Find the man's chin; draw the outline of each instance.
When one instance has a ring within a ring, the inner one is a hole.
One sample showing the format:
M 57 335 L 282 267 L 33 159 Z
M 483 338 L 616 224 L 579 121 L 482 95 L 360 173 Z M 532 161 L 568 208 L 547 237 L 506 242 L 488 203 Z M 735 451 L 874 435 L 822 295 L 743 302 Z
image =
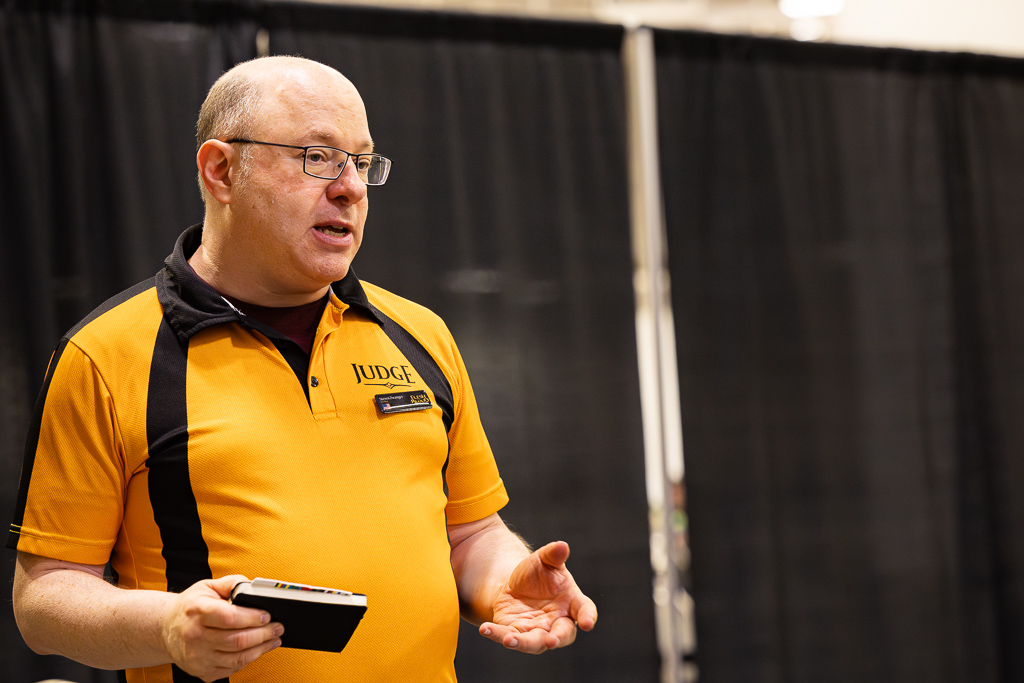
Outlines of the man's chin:
M 317 281 L 326 283 L 328 285 L 334 282 L 340 281 L 346 277 L 350 269 L 352 260 L 348 257 L 343 260 L 333 260 L 322 268 L 318 274 Z

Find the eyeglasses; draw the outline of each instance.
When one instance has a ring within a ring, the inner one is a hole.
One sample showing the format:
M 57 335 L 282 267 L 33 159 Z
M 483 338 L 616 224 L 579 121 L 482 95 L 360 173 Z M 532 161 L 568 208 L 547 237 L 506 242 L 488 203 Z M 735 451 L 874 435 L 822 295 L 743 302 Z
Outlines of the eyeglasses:
M 362 154 L 353 154 L 340 149 L 326 146 L 299 146 L 235 138 L 226 141 L 230 143 L 239 143 L 264 145 L 303 150 L 304 165 L 303 172 L 317 178 L 332 180 L 339 178 L 350 159 L 352 159 L 359 178 L 367 185 L 379 186 L 384 184 L 388 176 L 392 162 L 389 158 L 374 153 Z

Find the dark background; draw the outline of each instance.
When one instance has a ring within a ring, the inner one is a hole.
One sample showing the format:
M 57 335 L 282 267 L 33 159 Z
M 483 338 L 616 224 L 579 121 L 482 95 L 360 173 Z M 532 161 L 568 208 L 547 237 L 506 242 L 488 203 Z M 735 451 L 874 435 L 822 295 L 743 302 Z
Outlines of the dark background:
M 1024 61 L 658 31 L 656 36 L 662 165 L 686 455 L 701 680 L 769 683 L 1012 682 L 1024 680 L 1024 419 Z
M 701 681 L 722 682 L 1012 682 L 1024 680 L 1024 452 L 1024 232 L 1024 61 L 660 31 L 656 33 L 661 160 L 680 377 Z M 362 277 L 429 306 L 446 318 L 464 353 L 512 502 L 503 515 L 530 540 L 563 538 L 573 545 L 572 571 L 602 609 L 600 626 L 569 649 L 535 658 L 505 652 L 465 629 L 456 666 L 463 681 L 657 681 L 636 367 L 619 27 L 255 2 L 4 1 L 0 6 L 0 257 L 3 268 L 0 338 L 1 505 L 11 510 L 27 420 L 50 351 L 61 334 L 104 298 L 155 272 L 180 230 L 202 216 L 193 163 L 195 113 L 209 84 L 236 61 L 254 56 L 256 29 L 269 28 L 271 51 L 319 58 L 350 76 L 364 95 L 376 144 L 397 162 L 387 186 L 373 189 L 366 241 L 355 267 Z M 111 679 L 27 652 L 5 608 L 1 670 L 16 683 L 60 675 L 83 682 Z

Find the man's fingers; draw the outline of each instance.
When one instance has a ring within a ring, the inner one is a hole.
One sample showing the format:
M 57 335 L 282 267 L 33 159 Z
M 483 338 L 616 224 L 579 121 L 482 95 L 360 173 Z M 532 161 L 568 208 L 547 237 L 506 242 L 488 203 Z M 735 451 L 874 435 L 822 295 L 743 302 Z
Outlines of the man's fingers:
M 240 575 L 231 575 L 219 579 L 199 581 L 178 595 L 170 602 L 163 626 L 164 642 L 171 659 L 182 669 L 205 681 L 224 679 L 269 651 L 279 646 L 283 627 L 278 623 L 270 621 L 270 616 L 266 611 L 232 605 L 226 599 L 234 585 L 247 578 Z
M 480 625 L 478 630 L 481 635 L 495 642 L 501 643 L 504 635 L 515 630 L 508 627 L 501 626 L 490 622 L 485 622 Z
M 244 629 L 260 627 L 269 623 L 270 615 L 265 611 L 247 607 L 236 606 L 221 600 L 211 600 L 202 606 L 200 620 L 203 625 L 209 628 L 224 629 Z
M 242 652 L 261 645 L 281 636 L 285 629 L 280 623 L 274 622 L 263 627 L 257 628 L 219 631 L 214 629 L 210 630 L 212 647 L 216 650 L 229 653 Z
M 548 635 L 546 631 L 533 630 L 523 633 L 510 634 L 505 637 L 503 644 L 506 648 L 529 654 L 539 654 L 544 652 L 549 649 L 546 643 Z
M 573 600 L 570 609 L 570 615 L 577 623 L 580 628 L 585 631 L 591 631 L 596 624 L 598 616 L 596 605 L 590 598 L 581 593 Z
M 202 581 L 203 588 L 209 591 L 196 597 L 195 609 L 199 612 L 201 623 L 209 628 L 234 629 L 241 629 L 257 627 L 268 624 L 271 617 L 266 611 L 233 605 L 227 601 L 234 586 L 241 581 L 248 580 L 242 575 L 231 575 L 216 579 Z
M 489 639 L 501 644 L 506 648 L 530 654 L 539 654 L 548 650 L 566 646 L 575 641 L 576 627 L 572 620 L 564 617 L 556 620 L 550 630 L 537 628 L 522 632 L 512 627 L 498 625 L 487 621 L 479 627 L 480 634 Z
M 547 544 L 537 550 L 537 554 L 540 560 L 546 565 L 554 569 L 563 569 L 570 553 L 569 545 L 563 541 L 556 541 Z
M 577 630 L 576 625 L 570 618 L 563 617 L 556 620 L 552 626 L 544 641 L 545 645 L 548 649 L 554 649 L 572 644 L 575 640 Z
M 203 668 L 196 668 L 189 672 L 208 682 L 224 679 L 243 668 L 268 652 L 280 646 L 281 642 L 279 638 L 275 638 L 248 649 L 237 652 L 219 652 L 215 654 L 209 665 Z
M 225 599 L 229 598 L 232 590 L 238 583 L 250 580 L 245 575 L 236 574 L 234 575 L 229 575 L 215 579 L 210 579 L 205 581 L 206 585 L 212 588 L 220 597 Z
M 531 654 L 538 654 L 548 649 L 544 642 L 547 631 L 536 630 L 525 632 L 520 632 L 514 628 L 490 624 L 483 624 L 480 629 L 482 634 L 509 649 Z
M 486 622 L 480 625 L 479 631 L 483 636 L 510 649 L 522 650 L 521 641 L 525 635 L 514 628 L 508 626 L 504 626 L 489 622 Z
M 225 653 L 229 668 L 233 669 L 232 673 L 242 668 L 268 652 L 280 646 L 281 642 L 280 638 L 275 637 L 250 648 L 238 652 L 230 653 Z
M 554 649 L 571 643 L 574 635 L 575 628 L 570 621 L 567 629 L 561 629 L 557 632 L 553 630 L 535 629 L 524 632 L 506 634 L 502 641 L 502 645 L 507 648 L 528 654 L 540 654 L 550 649 Z
M 232 589 L 239 582 L 248 580 L 245 576 L 236 574 L 214 579 L 201 580 L 179 595 L 179 600 L 184 601 L 183 608 L 184 614 L 190 618 L 198 617 L 199 623 L 206 627 L 222 629 L 242 629 L 262 626 L 270 623 L 270 616 L 266 611 L 245 607 L 234 606 L 227 601 Z

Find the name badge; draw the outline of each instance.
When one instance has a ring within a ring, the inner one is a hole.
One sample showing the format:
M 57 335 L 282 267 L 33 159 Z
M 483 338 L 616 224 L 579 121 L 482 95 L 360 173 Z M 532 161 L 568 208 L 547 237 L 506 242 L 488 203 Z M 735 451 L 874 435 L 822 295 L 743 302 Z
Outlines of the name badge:
M 417 391 L 376 395 L 374 399 L 381 413 L 388 414 L 430 409 L 432 404 L 427 393 L 422 391 Z

